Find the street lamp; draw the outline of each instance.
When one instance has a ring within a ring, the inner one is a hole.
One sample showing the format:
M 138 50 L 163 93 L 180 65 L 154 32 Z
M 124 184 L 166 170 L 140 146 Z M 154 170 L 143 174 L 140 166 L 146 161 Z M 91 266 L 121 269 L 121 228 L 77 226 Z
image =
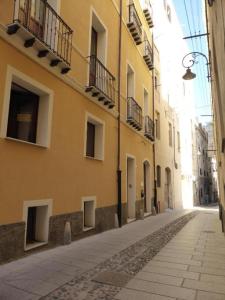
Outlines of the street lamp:
M 197 58 L 198 56 L 202 56 L 206 59 L 207 71 L 207 75 L 208 81 L 210 80 L 211 76 L 210 74 L 209 63 L 208 59 L 206 55 L 200 52 L 191 52 L 189 53 L 183 57 L 182 64 L 185 69 L 186 67 L 186 72 L 183 76 L 182 78 L 185 80 L 191 80 L 195 78 L 196 76 L 196 74 L 191 71 L 191 67 L 195 64 L 198 63 Z

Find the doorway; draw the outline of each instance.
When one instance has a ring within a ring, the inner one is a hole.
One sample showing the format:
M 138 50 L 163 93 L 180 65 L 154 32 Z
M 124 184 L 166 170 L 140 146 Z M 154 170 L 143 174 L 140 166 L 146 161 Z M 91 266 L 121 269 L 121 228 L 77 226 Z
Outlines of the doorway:
M 135 211 L 136 192 L 136 184 L 135 159 L 131 157 L 127 157 L 127 210 L 128 210 L 127 214 L 128 220 L 131 219 L 135 219 L 136 216 Z
M 148 161 L 146 161 L 143 163 L 144 179 L 144 213 L 151 213 L 151 197 L 150 190 L 151 192 L 150 175 L 150 165 Z
M 170 168 L 167 167 L 165 170 L 165 208 L 171 208 L 171 209 L 173 208 L 172 201 L 172 195 L 171 178 L 171 172 Z

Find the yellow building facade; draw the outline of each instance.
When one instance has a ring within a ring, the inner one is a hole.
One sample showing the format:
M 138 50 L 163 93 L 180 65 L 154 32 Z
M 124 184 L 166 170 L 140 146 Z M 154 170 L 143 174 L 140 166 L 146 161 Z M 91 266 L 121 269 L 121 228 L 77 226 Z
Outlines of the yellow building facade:
M 225 52 L 224 47 L 225 39 L 224 22 L 224 18 L 223 11 L 225 11 L 225 3 L 222 1 L 212 1 L 208 0 L 206 3 L 206 13 L 207 27 L 209 34 L 208 38 L 209 46 L 210 69 L 212 78 L 211 84 L 212 92 L 212 99 L 214 118 L 214 126 L 215 144 L 217 159 L 217 166 L 218 178 L 219 192 L 220 218 L 222 222 L 222 228 L 225 232 L 225 192 L 224 188 L 225 178 L 225 123 L 224 119 L 225 105 L 224 99 L 225 91 L 225 81 L 224 77 L 225 65 L 224 58 Z
M 151 212 L 156 204 L 154 198 L 154 173 L 153 150 L 154 137 L 153 94 L 153 60 L 151 7 L 149 1 L 89 0 L 85 1 L 35 0 L 1 0 L 0 5 L 0 49 L 2 56 L 0 78 L 0 212 L 0 262 L 21 255 L 26 251 L 47 244 L 52 245 L 65 243 L 68 236 L 73 240 L 97 232 L 113 228 L 118 224 L 122 225 Z

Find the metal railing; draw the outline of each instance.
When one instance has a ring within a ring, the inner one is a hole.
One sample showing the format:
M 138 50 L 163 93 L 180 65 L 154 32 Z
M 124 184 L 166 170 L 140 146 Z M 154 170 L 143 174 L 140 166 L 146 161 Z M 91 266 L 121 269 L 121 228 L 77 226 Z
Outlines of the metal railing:
M 134 99 L 133 97 L 128 97 L 127 100 L 127 121 L 130 123 L 132 123 L 137 126 L 141 129 L 142 127 L 142 109 Z
M 137 31 L 139 36 L 143 35 L 142 34 L 142 24 L 135 7 L 133 3 L 129 5 L 129 23 L 133 23 Z
M 154 141 L 154 123 L 152 119 L 148 116 L 145 116 L 145 127 L 144 134 L 153 141 Z
M 71 61 L 72 43 L 72 39 L 73 31 L 47 2 L 46 0 L 14 0 L 14 14 L 13 21 L 19 23 L 29 31 L 37 38 L 43 43 L 63 61 L 70 65 Z
M 90 65 L 89 82 L 89 86 L 94 87 L 95 87 L 105 96 L 114 103 L 115 103 L 115 78 L 106 68 L 102 63 L 95 55 L 91 55 L 90 58 Z
M 148 56 L 151 60 L 152 64 L 153 62 L 153 51 L 151 46 L 147 38 L 145 38 L 144 45 L 144 56 Z

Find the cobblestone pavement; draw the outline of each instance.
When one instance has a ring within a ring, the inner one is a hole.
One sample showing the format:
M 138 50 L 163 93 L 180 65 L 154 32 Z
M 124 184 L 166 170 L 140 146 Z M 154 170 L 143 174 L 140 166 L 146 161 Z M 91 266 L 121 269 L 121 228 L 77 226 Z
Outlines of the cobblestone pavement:
M 14 262 L 0 266 L 0 300 L 15 300 L 40 299 L 44 300 L 61 299 L 84 299 L 91 300 L 95 299 L 140 300 L 164 300 L 168 299 L 205 300 L 225 300 L 225 240 L 218 218 L 218 210 L 211 208 L 203 211 L 178 211 L 168 212 L 142 220 L 134 222 L 120 229 L 116 229 L 75 242 L 70 245 L 60 247 L 32 255 Z
M 170 223 L 124 250 L 118 253 L 112 257 L 79 277 L 72 280 L 71 281 L 52 293 L 48 296 L 42 299 L 50 300 L 51 299 L 85 299 L 89 300 L 100 299 L 112 299 L 121 291 L 120 280 L 115 280 L 121 276 L 122 278 L 126 277 L 128 282 L 136 274 L 159 252 L 162 247 L 166 245 L 171 238 L 191 219 L 196 215 L 196 212 L 192 212 Z M 100 279 L 97 274 L 103 273 Z

